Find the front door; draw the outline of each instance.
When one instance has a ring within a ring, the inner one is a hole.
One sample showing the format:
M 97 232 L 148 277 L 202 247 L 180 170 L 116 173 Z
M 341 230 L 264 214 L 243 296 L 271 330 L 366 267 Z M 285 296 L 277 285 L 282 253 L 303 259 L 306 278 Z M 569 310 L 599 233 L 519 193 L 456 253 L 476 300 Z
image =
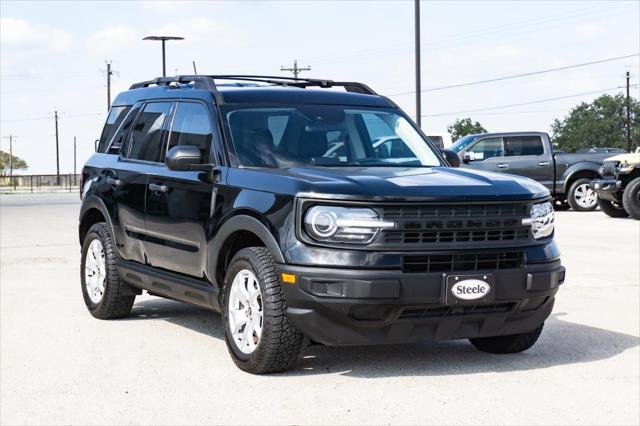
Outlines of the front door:
M 146 228 L 147 236 L 145 246 L 149 262 L 152 266 L 203 278 L 206 267 L 207 230 L 212 214 L 212 195 L 214 191 L 214 185 L 208 178 L 208 173 L 192 171 L 171 171 L 162 163 L 153 168 L 149 177 L 146 202 Z M 213 129 L 211 116 L 205 104 L 197 102 L 178 102 L 169 131 L 167 150 L 177 145 L 194 145 L 200 148 L 204 164 L 210 162 Z

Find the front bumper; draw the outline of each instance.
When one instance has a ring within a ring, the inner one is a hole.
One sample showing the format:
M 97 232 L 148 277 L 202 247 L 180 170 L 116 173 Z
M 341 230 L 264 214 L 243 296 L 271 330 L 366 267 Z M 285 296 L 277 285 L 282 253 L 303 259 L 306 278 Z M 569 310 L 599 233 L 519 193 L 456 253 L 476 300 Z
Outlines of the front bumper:
M 547 262 L 526 264 L 520 268 L 478 271 L 472 273 L 486 273 L 495 275 L 495 300 L 488 305 L 448 306 L 443 303 L 444 274 L 439 272 L 429 273 L 407 273 L 396 270 L 370 270 L 314 267 L 278 264 L 279 272 L 296 275 L 296 284 L 282 283 L 288 306 L 288 316 L 293 325 L 312 340 L 327 345 L 358 345 L 460 339 L 515 334 L 531 331 L 544 322 L 551 312 L 558 286 L 564 282 L 565 270 L 558 259 Z
M 618 193 L 620 192 L 622 185 L 622 181 L 614 178 L 610 178 L 608 179 L 600 179 L 592 180 L 590 184 L 591 188 L 595 191 L 600 198 L 610 201 L 619 201 L 619 197 Z

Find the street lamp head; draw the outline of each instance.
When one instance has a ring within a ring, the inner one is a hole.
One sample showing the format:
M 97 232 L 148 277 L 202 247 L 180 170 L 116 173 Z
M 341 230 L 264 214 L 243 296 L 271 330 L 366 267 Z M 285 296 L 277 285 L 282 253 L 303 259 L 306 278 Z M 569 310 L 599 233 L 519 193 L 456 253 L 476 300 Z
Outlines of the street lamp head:
M 142 39 L 144 40 L 163 41 L 170 40 L 184 40 L 184 38 L 183 37 L 171 36 L 147 36 Z

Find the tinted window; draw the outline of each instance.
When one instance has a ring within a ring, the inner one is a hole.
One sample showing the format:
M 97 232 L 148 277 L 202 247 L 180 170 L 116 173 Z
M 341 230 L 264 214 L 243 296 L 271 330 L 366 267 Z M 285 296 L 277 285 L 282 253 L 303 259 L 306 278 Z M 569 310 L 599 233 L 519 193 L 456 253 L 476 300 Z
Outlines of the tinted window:
M 124 120 L 122 125 L 112 139 L 110 145 L 108 138 L 106 143 L 109 144 L 107 149 L 107 153 L 112 154 L 118 154 L 123 145 L 132 126 L 132 125 L 138 114 L 141 106 L 135 106 L 129 114 L 123 114 Z
M 159 103 L 150 103 L 146 105 L 133 126 L 130 137 L 126 157 L 134 159 L 157 162 L 161 161 L 161 157 L 165 131 L 164 124 L 171 109 L 172 103 L 157 102 Z
M 513 137 L 505 137 L 504 140 L 506 152 L 508 156 L 541 155 L 542 155 L 544 151 L 542 141 L 540 136 L 517 136 Z
M 475 161 L 479 161 L 494 157 L 499 157 L 504 156 L 504 154 L 502 138 L 490 138 L 481 140 L 471 147 L 467 152 L 473 153 L 471 159 Z
M 111 108 L 100 138 L 98 148 L 98 152 L 105 153 L 108 145 L 114 133 L 120 125 L 127 114 L 131 108 L 131 106 L 115 106 Z
M 272 135 L 274 145 L 277 146 L 279 145 L 282 139 L 289 119 L 289 115 L 272 115 L 267 117 L 267 126 Z
M 179 145 L 193 145 L 199 147 L 202 156 L 203 162 L 208 162 L 212 138 L 212 130 L 208 110 L 204 105 L 197 103 L 178 103 L 176 114 L 172 124 L 169 142 L 169 149 L 174 146 Z

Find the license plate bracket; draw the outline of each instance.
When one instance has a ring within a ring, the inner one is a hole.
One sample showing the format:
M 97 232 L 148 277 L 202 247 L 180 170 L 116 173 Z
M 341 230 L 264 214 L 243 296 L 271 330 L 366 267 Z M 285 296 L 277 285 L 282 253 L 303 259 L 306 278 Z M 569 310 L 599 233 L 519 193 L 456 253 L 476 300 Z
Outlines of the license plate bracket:
M 494 274 L 475 274 L 471 275 L 461 274 L 443 274 L 443 283 L 442 302 L 446 305 L 450 306 L 469 305 L 479 305 L 492 303 L 495 299 L 496 282 Z

